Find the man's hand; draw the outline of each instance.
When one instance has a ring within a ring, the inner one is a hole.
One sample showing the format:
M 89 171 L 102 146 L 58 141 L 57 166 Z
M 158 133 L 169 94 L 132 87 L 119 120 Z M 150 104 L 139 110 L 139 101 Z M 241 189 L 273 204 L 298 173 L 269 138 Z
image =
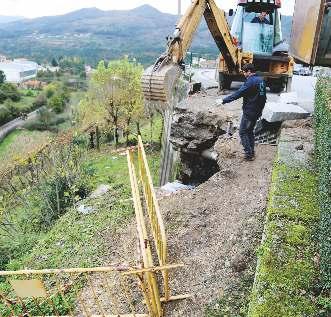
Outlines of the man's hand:
M 224 104 L 223 101 L 223 99 L 222 98 L 218 98 L 217 100 L 216 98 L 216 104 L 218 107 Z

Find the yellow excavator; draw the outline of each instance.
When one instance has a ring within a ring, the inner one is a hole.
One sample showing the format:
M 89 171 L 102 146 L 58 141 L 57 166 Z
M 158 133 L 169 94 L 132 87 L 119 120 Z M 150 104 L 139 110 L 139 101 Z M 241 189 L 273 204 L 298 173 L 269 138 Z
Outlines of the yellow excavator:
M 184 68 L 184 58 L 192 42 L 195 33 L 203 15 L 207 23 L 209 29 L 221 53 L 219 60 L 220 88 L 229 88 L 229 84 L 233 80 L 244 80 L 241 69 L 244 64 L 248 63 L 257 62 L 256 58 L 252 51 L 244 51 L 237 38 L 231 35 L 231 31 L 226 19 L 225 12 L 218 8 L 214 0 L 194 0 L 185 14 L 180 20 L 173 35 L 168 41 L 167 51 L 158 58 L 155 64 L 147 69 L 144 73 L 142 79 L 142 84 L 144 96 L 146 101 L 167 103 L 172 99 L 173 89 Z M 266 71 L 264 75 L 277 78 L 282 77 L 288 78 L 292 76 L 293 66 L 293 60 L 287 56 L 277 56 L 272 59 L 261 56 L 262 61 L 261 64 L 265 65 Z M 265 10 L 274 16 L 274 13 L 280 5 L 277 1 L 263 2 L 259 3 L 259 8 L 252 6 L 252 1 L 244 1 L 240 0 L 240 6 L 245 6 L 245 10 L 250 11 L 254 10 L 257 11 Z M 274 28 L 276 21 L 269 27 Z
M 279 10 L 281 6 L 281 0 L 238 0 L 238 4 L 231 30 L 227 22 L 225 12 L 218 8 L 214 0 L 194 0 L 185 14 L 180 20 L 172 37 L 168 39 L 167 51 L 159 57 L 154 65 L 150 66 L 144 73 L 142 79 L 142 84 L 145 101 L 155 103 L 168 105 L 172 100 L 178 79 L 185 67 L 184 58 L 192 42 L 194 35 L 203 15 L 220 52 L 218 67 L 220 89 L 229 89 L 232 81 L 243 81 L 244 77 L 241 71 L 243 65 L 247 63 L 254 63 L 264 78 L 271 91 L 278 92 L 290 87 L 294 65 L 294 59 L 288 53 L 289 49 L 282 39 L 281 24 L 281 16 Z M 321 65 L 329 66 L 331 58 L 330 51 L 330 0 L 296 0 L 293 28 L 293 33 L 295 37 L 291 42 L 290 50 L 298 61 L 311 65 Z M 266 19 L 263 23 L 259 23 L 258 17 L 263 14 Z

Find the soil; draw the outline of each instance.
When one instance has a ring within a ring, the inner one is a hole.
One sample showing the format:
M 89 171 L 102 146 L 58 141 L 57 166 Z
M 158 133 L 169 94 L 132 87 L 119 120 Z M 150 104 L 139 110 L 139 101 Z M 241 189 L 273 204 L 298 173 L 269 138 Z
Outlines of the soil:
M 276 148 L 268 145 L 258 146 L 256 150 L 257 156 L 255 161 L 249 162 L 243 162 L 240 157 L 238 140 L 234 139 L 230 142 L 235 144 L 230 148 L 238 150 L 232 152 L 233 156 L 226 159 L 227 161 L 223 169 L 209 180 L 192 191 L 183 191 L 160 199 L 160 204 L 167 230 L 170 258 L 171 263 L 185 263 L 185 267 L 176 273 L 171 285 L 175 294 L 191 293 L 193 295 L 191 299 L 168 304 L 167 309 L 167 316 L 203 316 L 207 305 L 217 306 L 217 301 L 225 295 L 229 297 L 236 287 L 240 285 L 243 278 L 247 279 L 247 273 L 253 279 L 255 268 L 256 249 L 261 239 L 267 198 L 273 162 Z M 239 312 L 235 314 L 240 317 Z

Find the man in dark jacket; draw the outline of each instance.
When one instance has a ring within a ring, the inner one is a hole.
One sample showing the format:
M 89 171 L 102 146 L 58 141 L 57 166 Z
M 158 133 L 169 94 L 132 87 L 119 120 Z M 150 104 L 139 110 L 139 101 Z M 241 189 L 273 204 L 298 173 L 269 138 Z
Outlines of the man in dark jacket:
M 254 160 L 255 155 L 254 148 L 254 129 L 257 120 L 261 115 L 266 102 L 266 85 L 264 81 L 261 77 L 256 75 L 254 64 L 245 64 L 242 69 L 246 78 L 246 82 L 242 85 L 238 91 L 223 99 L 223 104 L 229 103 L 242 97 L 243 97 L 243 113 L 240 125 L 239 133 L 241 140 L 241 142 L 244 148 L 245 155 L 244 159 L 248 161 Z
M 254 17 L 252 21 L 250 22 L 252 23 L 269 24 L 270 24 L 269 20 L 265 17 L 267 17 L 267 12 L 261 12 L 259 16 Z

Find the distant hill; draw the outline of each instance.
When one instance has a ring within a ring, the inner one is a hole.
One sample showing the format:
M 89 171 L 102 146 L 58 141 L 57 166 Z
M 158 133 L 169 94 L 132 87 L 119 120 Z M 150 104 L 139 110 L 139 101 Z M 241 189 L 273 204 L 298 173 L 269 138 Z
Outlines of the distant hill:
M 21 16 L 4 16 L 0 15 L 0 24 L 5 23 L 7 23 L 23 19 L 25 18 Z
M 150 64 L 165 50 L 166 42 L 165 37 L 173 32 L 177 20 L 177 16 L 161 12 L 149 5 L 144 5 L 132 10 L 112 11 L 103 11 L 96 8 L 83 9 L 59 16 L 44 17 L 33 19 L 25 19 L 4 24 L 0 24 L 0 54 L 8 55 L 12 57 L 28 57 L 40 62 L 45 60 L 50 61 L 52 57 L 64 55 L 73 56 L 81 56 L 89 63 L 95 64 L 102 59 L 108 60 L 113 58 L 117 58 L 127 55 L 136 57 L 142 64 Z M 212 58 L 218 55 L 218 50 L 210 34 L 205 22 L 203 20 L 194 39 L 191 50 L 196 53 L 203 54 Z M 291 21 L 291 17 L 283 17 L 285 29 L 284 33 L 286 38 L 289 29 L 287 21 Z

